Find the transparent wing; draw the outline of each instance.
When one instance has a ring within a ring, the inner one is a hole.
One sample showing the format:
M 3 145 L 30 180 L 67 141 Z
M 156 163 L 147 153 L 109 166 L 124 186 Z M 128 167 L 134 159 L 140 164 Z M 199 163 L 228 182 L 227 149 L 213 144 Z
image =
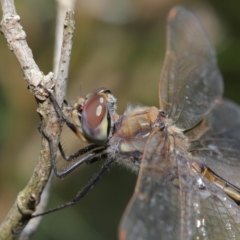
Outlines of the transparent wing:
M 169 142 L 167 138 L 163 139 L 162 133 L 158 132 L 149 139 L 140 170 L 136 187 L 135 192 L 124 214 L 120 227 L 120 240 L 142 240 L 149 239 L 154 240 L 165 239 L 163 240 L 213 239 L 223 240 L 240 238 L 239 221 L 240 212 L 238 206 L 216 186 L 201 175 L 189 169 L 189 162 L 193 160 L 188 158 L 184 152 L 177 155 L 170 153 L 166 154 L 166 150 Z M 201 182 L 201 189 L 198 183 Z
M 189 169 L 189 163 L 192 159 L 182 155 L 177 157 L 177 161 L 179 185 L 179 192 L 181 216 L 180 218 L 181 226 L 180 233 L 176 239 L 208 239 L 210 240 L 215 239 L 219 240 L 238 239 L 240 238 L 240 211 L 239 206 L 218 187 L 213 182 L 209 181 L 201 175 Z
M 159 154 L 164 152 L 164 150 L 167 146 L 168 141 L 164 141 L 162 134 L 159 132 L 150 137 L 148 141 L 146 150 L 142 161 L 134 194 L 125 212 L 120 225 L 120 240 L 147 239 L 176 239 L 179 227 L 180 227 L 179 221 L 180 217 L 178 191 L 170 182 L 168 179 L 165 169 L 170 167 L 165 160 L 162 166 L 159 161 L 160 157 Z M 167 167 L 163 165 L 167 163 Z
M 175 7 L 170 12 L 168 17 L 167 40 L 167 49 L 163 68 L 159 85 L 160 108 L 166 111 L 179 128 L 184 129 L 189 129 L 195 126 L 212 108 L 218 99 L 220 99 L 222 95 L 223 89 L 222 77 L 217 66 L 215 52 L 199 20 L 189 11 L 180 7 Z
M 188 137 L 193 140 L 190 149 L 191 153 L 194 158 L 206 164 L 210 168 L 217 174 L 234 185 L 240 188 L 240 107 L 236 104 L 228 100 L 224 100 L 224 101 L 216 105 L 215 107 L 201 124 L 187 133 Z

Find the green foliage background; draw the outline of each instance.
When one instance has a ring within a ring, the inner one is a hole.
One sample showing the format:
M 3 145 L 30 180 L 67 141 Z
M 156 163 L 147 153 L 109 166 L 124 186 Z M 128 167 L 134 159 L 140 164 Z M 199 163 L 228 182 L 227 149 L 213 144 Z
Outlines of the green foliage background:
M 240 1 L 228 2 L 222 0 L 196 1 L 159 0 L 123 1 L 96 1 L 78 0 L 76 10 L 76 26 L 69 78 L 67 99 L 74 101 L 80 94 L 84 95 L 93 89 L 103 86 L 112 90 L 118 99 L 119 114 L 123 113 L 128 102 L 139 103 L 158 106 L 158 83 L 164 57 L 166 32 L 166 17 L 169 10 L 173 5 L 182 5 L 193 9 L 202 20 L 217 50 L 219 66 L 225 79 L 225 97 L 240 103 Z M 25 185 L 30 177 L 36 163 L 40 144 L 40 135 L 37 130 L 39 122 L 34 98 L 27 89 L 27 85 L 23 80 L 21 69 L 14 55 L 8 50 L 5 39 L 1 35 L 0 40 L 0 220 L 3 220 L 9 209 L 12 205 L 18 193 Z M 121 167 L 115 166 L 78 205 L 69 209 L 44 217 L 33 239 L 116 239 L 118 224 L 127 203 L 132 195 L 136 179 L 135 175 Z M 46 74 L 52 70 L 53 49 L 55 29 L 56 6 L 54 1 L 44 0 L 39 1 L 19 0 L 16 4 L 18 13 L 21 17 L 21 22 L 27 34 L 27 40 L 32 50 L 36 61 L 42 71 Z M 49 206 L 52 207 L 70 200 L 75 194 L 90 178 L 99 166 L 82 166 L 63 180 L 54 179 Z M 71 139 L 66 139 L 67 144 L 71 144 Z

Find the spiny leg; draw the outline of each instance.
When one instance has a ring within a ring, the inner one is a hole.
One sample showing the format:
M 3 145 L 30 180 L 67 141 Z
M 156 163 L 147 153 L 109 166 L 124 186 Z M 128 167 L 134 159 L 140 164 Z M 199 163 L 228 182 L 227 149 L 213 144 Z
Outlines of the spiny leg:
M 50 101 L 51 101 L 53 105 L 55 110 L 60 118 L 64 121 L 71 130 L 75 133 L 77 132 L 77 129 L 75 125 L 66 117 L 61 108 L 57 102 L 54 96 L 49 90 L 42 86 L 47 93 L 48 93 Z M 69 106 L 72 106 L 65 100 L 64 99 L 64 103 Z
M 101 152 L 106 148 L 96 144 L 92 144 L 68 156 L 67 157 L 65 153 L 64 152 L 60 142 L 58 146 L 58 147 L 61 154 L 64 160 L 69 161 L 69 162 L 74 160 L 79 157 L 81 157 L 72 165 L 71 165 L 63 171 L 62 172 L 58 172 L 55 161 L 56 157 L 53 150 L 53 144 L 52 140 L 43 129 L 44 128 L 40 127 L 39 130 L 42 134 L 47 140 L 49 144 L 51 161 L 54 172 L 57 177 L 61 178 L 65 176 L 73 170 L 80 165 L 85 162 L 87 163 L 91 163 L 96 161 L 96 159 L 101 159 L 101 157 L 96 155 L 101 154 Z M 67 118 L 58 104 L 53 94 L 44 87 L 43 87 L 46 92 L 47 92 L 52 103 L 59 117 L 65 122 L 66 122 L 67 126 L 75 133 L 77 132 L 77 129 L 75 125 Z M 64 103 L 69 106 L 72 106 L 65 100 L 64 99 Z M 93 158 L 94 160 L 91 159 Z
M 49 144 L 49 148 L 50 154 L 51 164 L 53 168 L 55 175 L 60 178 L 63 178 L 80 165 L 85 162 L 88 163 L 92 163 L 98 160 L 102 159 L 102 153 L 105 148 L 106 147 L 99 147 L 98 145 L 94 144 L 88 146 L 82 149 L 81 149 L 74 154 L 73 154 L 66 158 L 65 153 L 64 154 L 62 147 L 60 150 L 61 154 L 65 156 L 65 160 L 69 162 L 70 162 L 75 159 L 75 158 L 80 157 L 74 164 L 67 167 L 64 171 L 60 172 L 58 171 L 55 160 L 56 158 L 53 147 L 53 142 L 52 140 L 43 129 L 40 125 L 39 130 L 41 133 L 47 140 Z M 86 153 L 88 153 L 86 155 L 82 155 Z
M 109 158 L 111 159 L 108 159 L 97 173 L 93 177 L 83 189 L 79 192 L 77 194 L 72 200 L 55 208 L 54 208 L 42 213 L 34 215 L 32 215 L 32 218 L 49 214 L 68 207 L 74 205 L 82 199 L 88 192 L 100 179 L 103 174 L 109 169 L 111 165 L 115 160 L 114 158 Z
M 102 152 L 106 147 L 101 146 L 96 144 L 92 144 L 83 148 L 68 156 L 66 156 L 66 155 L 60 142 L 58 145 L 58 147 L 60 152 L 62 157 L 63 157 L 64 160 L 69 161 L 73 161 L 71 160 L 75 159 L 80 156 L 88 152 L 93 151 L 96 153 L 98 152 Z

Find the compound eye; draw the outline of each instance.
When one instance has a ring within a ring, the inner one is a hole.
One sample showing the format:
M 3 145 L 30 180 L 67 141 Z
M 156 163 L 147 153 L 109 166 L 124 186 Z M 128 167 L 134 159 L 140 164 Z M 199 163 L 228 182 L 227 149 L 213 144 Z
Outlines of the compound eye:
M 105 99 L 102 95 L 98 94 L 94 94 L 88 98 L 82 107 L 82 117 L 81 115 L 82 128 L 83 132 L 86 137 L 87 138 L 94 143 L 103 143 L 108 139 L 109 127 L 108 113 L 107 104 Z
M 98 95 L 94 95 L 92 98 L 88 99 L 84 105 L 83 110 L 83 115 L 86 120 L 87 123 L 90 128 L 97 128 L 101 123 L 105 115 L 106 111 L 106 103 L 103 97 Z

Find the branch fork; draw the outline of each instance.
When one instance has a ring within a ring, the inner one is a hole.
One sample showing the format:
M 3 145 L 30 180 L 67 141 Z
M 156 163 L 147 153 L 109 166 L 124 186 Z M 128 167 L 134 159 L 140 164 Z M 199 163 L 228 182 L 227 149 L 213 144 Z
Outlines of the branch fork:
M 26 34 L 20 23 L 20 18 L 16 12 L 13 0 L 0 0 L 2 7 L 2 20 L 0 26 L 0 30 L 6 39 L 9 48 L 14 54 L 18 60 L 23 73 L 24 78 L 28 83 L 28 88 L 34 95 L 38 105 L 38 109 L 37 110 L 41 117 L 42 122 L 41 124 L 49 136 L 54 138 L 53 139 L 54 150 L 57 150 L 57 146 L 61 130 L 61 125 L 57 116 L 49 101 L 45 101 L 48 95 L 43 87 L 50 90 L 55 86 L 55 93 L 59 104 L 61 107 L 65 96 L 66 86 L 68 75 L 68 71 L 72 46 L 72 41 L 74 29 L 74 12 L 68 9 L 64 23 L 64 28 L 62 25 L 63 34 L 58 35 L 56 42 L 62 41 L 62 44 L 60 58 L 58 68 L 55 67 L 56 73 L 51 72 L 45 75 L 40 70 L 33 57 L 32 52 L 27 43 L 26 38 Z M 14 239 L 17 235 L 28 223 L 36 207 L 39 203 L 44 189 L 49 180 L 52 170 L 50 159 L 49 147 L 48 143 L 44 137 L 42 137 L 41 148 L 36 166 L 28 183 L 24 189 L 19 193 L 13 206 L 10 210 L 6 218 L 0 226 L 0 239 Z M 40 218 L 32 219 L 30 223 L 39 219 Z M 47 199 L 44 195 L 42 199 Z M 37 224 L 32 228 L 36 228 Z M 31 233 L 27 232 L 29 236 Z

